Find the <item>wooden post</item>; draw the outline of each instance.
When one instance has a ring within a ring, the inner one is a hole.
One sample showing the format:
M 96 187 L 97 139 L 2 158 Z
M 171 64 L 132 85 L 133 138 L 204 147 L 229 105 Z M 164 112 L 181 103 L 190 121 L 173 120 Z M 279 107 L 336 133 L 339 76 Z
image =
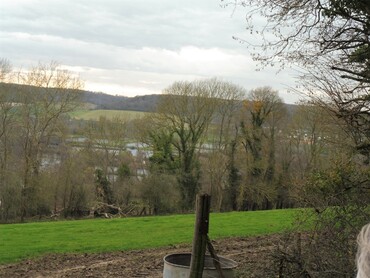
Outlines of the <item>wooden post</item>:
M 215 251 L 210 239 L 209 238 L 207 234 L 207 246 L 211 256 L 213 260 L 213 263 L 218 273 L 220 278 L 225 278 L 222 272 L 222 269 L 220 264 L 220 260 Z
M 190 268 L 190 274 L 189 278 L 202 278 L 207 242 L 209 224 L 210 202 L 210 195 L 206 194 L 197 195 L 196 202 L 196 213 L 195 230 L 193 240 L 192 252 Z

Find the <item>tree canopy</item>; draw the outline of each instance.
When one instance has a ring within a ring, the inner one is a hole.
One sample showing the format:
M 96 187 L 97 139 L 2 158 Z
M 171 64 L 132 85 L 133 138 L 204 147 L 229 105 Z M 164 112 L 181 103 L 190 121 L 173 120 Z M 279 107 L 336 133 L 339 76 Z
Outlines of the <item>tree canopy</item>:
M 288 66 L 295 66 L 301 74 L 301 86 L 299 90 L 309 95 L 313 101 L 325 106 L 346 122 L 349 135 L 353 136 L 358 150 L 368 155 L 370 151 L 370 57 L 370 0 L 351 1 L 347 0 L 292 0 L 242 0 L 234 3 L 249 8 L 246 18 L 248 28 L 252 34 L 257 34 L 261 40 L 258 46 L 253 45 L 254 52 L 253 57 L 264 66 L 278 64 L 283 67 Z M 266 20 L 266 24 L 262 26 L 255 24 L 257 20 L 261 21 L 261 17 Z M 251 44 L 251 40 L 236 38 Z

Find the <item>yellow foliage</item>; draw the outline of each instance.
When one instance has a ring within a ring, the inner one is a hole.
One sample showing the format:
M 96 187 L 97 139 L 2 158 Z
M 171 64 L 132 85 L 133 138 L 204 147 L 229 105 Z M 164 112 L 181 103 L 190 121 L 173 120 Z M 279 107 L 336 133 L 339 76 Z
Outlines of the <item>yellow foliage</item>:
M 261 101 L 254 101 L 252 105 L 254 111 L 256 112 L 260 112 L 263 106 L 263 102 Z
M 243 107 L 246 109 L 250 108 L 249 107 L 249 103 L 251 103 L 247 100 L 243 100 Z

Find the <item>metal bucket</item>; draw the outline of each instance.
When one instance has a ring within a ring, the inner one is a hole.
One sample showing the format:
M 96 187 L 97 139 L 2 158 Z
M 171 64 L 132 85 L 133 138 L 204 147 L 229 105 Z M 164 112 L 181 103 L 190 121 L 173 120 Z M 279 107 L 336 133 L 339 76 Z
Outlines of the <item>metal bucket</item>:
M 176 254 L 171 254 L 164 257 L 164 263 L 163 278 L 188 278 L 190 273 L 190 269 L 191 253 L 174 253 Z M 225 278 L 233 278 L 234 276 L 233 269 L 237 267 L 237 263 L 235 261 L 219 256 L 221 268 L 223 274 Z M 203 278 L 213 277 L 217 278 L 220 277 L 219 274 L 214 266 L 212 257 L 206 254 L 205 259 L 203 274 Z

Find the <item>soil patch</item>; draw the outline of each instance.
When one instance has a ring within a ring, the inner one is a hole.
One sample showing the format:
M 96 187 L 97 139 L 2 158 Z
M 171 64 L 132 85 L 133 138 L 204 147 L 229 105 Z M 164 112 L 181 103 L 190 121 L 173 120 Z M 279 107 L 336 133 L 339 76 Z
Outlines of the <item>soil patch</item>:
M 149 277 L 162 277 L 163 265 L 163 258 L 166 254 L 185 252 L 191 252 L 191 244 L 161 248 L 131 251 L 127 251 L 93 254 L 55 254 L 47 255 L 38 259 L 28 260 L 13 264 L 0 265 L 0 277 L 32 277 L 36 278 L 47 277 Z M 217 254 L 235 260 L 238 264 L 237 272 L 237 277 L 267 277 L 265 272 L 266 266 L 270 264 L 270 260 L 269 256 L 280 236 L 276 235 L 242 238 L 235 238 L 221 239 L 213 242 Z

